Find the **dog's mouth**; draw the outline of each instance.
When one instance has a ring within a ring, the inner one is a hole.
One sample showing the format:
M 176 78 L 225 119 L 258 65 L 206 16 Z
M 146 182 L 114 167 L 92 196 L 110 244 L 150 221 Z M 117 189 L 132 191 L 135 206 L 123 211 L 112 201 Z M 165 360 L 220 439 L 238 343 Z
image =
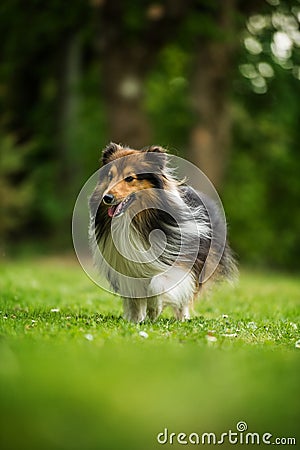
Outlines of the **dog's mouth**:
M 113 217 L 120 217 L 127 209 L 134 199 L 134 194 L 128 195 L 125 199 L 120 202 L 113 205 L 108 208 L 108 216 L 112 218 Z

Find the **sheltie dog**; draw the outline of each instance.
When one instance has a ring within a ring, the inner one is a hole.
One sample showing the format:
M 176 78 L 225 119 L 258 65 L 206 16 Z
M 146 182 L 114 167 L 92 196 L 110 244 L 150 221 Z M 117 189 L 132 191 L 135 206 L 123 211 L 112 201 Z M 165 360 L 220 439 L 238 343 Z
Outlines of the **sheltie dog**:
M 226 224 L 225 234 L 221 232 L 222 215 L 214 202 L 182 181 L 177 181 L 168 165 L 166 150 L 158 146 L 152 146 L 139 151 L 111 143 L 103 151 L 99 182 L 89 200 L 90 218 L 90 227 L 89 232 L 95 265 L 108 282 L 112 290 L 123 298 L 124 318 L 137 323 L 146 319 L 155 320 L 166 306 L 171 306 L 178 320 L 190 319 L 189 310 L 193 303 L 194 299 L 208 281 L 231 276 L 235 271 L 235 265 L 232 253 L 226 240 Z

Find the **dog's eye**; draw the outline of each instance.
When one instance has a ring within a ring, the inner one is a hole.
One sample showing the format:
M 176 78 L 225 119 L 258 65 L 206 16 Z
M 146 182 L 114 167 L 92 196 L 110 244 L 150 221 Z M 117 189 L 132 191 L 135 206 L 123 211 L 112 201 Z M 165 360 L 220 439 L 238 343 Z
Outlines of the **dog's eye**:
M 108 180 L 111 181 L 113 177 L 111 172 L 109 172 L 107 178 L 108 176 Z
M 130 182 L 134 180 L 134 177 L 130 176 L 128 176 L 125 178 L 123 179 L 127 182 Z

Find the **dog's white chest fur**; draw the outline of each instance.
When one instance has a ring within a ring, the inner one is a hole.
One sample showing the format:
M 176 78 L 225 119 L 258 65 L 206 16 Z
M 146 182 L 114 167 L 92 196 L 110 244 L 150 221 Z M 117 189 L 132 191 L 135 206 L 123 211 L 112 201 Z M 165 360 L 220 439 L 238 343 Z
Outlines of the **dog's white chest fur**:
M 195 291 L 195 281 L 191 272 L 182 265 L 169 265 L 159 259 L 159 253 L 166 249 L 164 245 L 159 246 L 154 239 L 151 246 L 146 246 L 142 238 L 132 227 L 128 227 L 128 233 L 124 232 L 126 228 L 126 221 L 117 220 L 110 233 L 97 243 L 94 239 L 94 254 L 95 262 L 100 272 L 109 282 L 114 292 L 121 295 L 124 299 L 124 315 L 126 319 L 136 322 L 143 321 L 147 315 L 152 319 L 156 318 L 166 306 L 171 306 L 174 310 L 177 318 L 182 320 L 188 318 L 188 305 Z

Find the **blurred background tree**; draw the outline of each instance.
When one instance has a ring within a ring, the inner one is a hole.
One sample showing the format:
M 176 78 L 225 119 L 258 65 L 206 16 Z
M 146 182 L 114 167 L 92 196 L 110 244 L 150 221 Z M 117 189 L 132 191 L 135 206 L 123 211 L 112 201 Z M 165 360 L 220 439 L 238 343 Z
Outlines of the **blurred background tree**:
M 243 262 L 291 269 L 298 267 L 300 213 L 298 207 L 300 195 L 298 143 L 299 139 L 300 95 L 300 4 L 298 0 L 225 0 L 221 2 L 204 0 L 166 0 L 141 2 L 137 0 L 73 0 L 72 5 L 58 0 L 49 0 L 46 4 L 40 0 L 3 0 L 1 4 L 0 82 L 1 110 L 0 131 L 1 139 L 0 198 L 1 214 L 0 239 L 5 250 L 11 252 L 61 250 L 71 247 L 70 220 L 75 199 L 83 183 L 97 167 L 101 148 L 110 140 L 136 147 L 142 147 L 151 143 L 159 143 L 196 163 L 211 179 L 217 187 L 223 200 L 228 219 L 233 247 Z

